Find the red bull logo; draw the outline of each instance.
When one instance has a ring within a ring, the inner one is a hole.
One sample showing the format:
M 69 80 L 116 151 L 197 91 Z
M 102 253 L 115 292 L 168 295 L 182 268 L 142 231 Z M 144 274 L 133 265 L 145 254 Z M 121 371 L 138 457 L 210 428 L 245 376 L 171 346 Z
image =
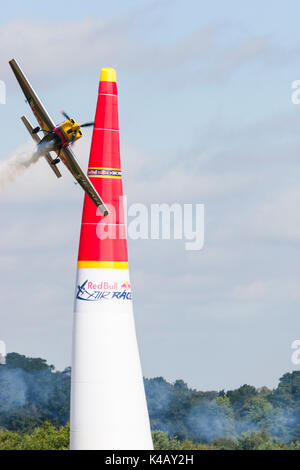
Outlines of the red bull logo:
M 130 286 L 129 282 L 124 283 L 120 288 L 124 290 L 118 290 L 118 282 L 111 283 L 103 282 L 96 284 L 87 280 L 81 285 L 78 285 L 78 290 L 76 298 L 80 300 L 89 301 L 96 301 L 108 299 L 115 299 L 132 300 L 132 295 L 130 290 Z
M 132 287 L 131 286 L 127 280 L 125 283 L 121 285 L 121 288 L 125 288 L 123 289 L 128 290 Z
M 114 282 L 112 283 L 101 281 L 100 283 L 96 284 L 92 282 L 89 281 L 87 284 L 87 288 L 89 289 L 98 290 L 117 290 L 118 288 L 118 282 Z

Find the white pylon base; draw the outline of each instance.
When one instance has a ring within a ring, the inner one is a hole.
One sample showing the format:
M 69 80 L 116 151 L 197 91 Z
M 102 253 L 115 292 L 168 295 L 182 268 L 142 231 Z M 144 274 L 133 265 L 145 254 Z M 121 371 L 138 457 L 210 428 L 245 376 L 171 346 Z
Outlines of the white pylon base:
M 135 330 L 128 271 L 123 269 L 78 269 L 77 287 L 74 318 L 71 402 L 71 450 L 149 450 L 153 448 Z

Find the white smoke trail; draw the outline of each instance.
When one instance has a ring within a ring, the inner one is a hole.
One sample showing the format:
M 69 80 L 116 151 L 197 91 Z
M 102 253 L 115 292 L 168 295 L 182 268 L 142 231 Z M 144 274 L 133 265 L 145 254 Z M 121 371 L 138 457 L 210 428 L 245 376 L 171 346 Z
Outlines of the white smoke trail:
M 12 155 L 7 160 L 0 164 L 0 191 L 4 189 L 9 183 L 13 182 L 27 170 L 30 166 L 38 161 L 40 154 L 36 149 L 24 150 L 24 146 L 23 149 L 16 152 Z

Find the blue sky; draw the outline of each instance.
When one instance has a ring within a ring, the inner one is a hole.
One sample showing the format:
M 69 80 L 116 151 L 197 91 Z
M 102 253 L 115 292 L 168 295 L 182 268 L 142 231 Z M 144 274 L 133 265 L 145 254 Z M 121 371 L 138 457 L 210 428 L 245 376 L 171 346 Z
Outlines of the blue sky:
M 296 368 L 291 362 L 291 343 L 300 336 L 299 308 L 300 300 L 298 259 L 300 234 L 299 139 L 300 107 L 291 104 L 291 82 L 299 78 L 299 5 L 296 1 L 278 2 L 195 2 L 73 2 L 72 6 L 54 1 L 51 7 L 30 1 L 2 6 L 0 25 L 0 77 L 7 85 L 7 105 L 0 105 L 0 123 L 3 130 L 0 154 L 1 161 L 28 143 L 28 137 L 19 118 L 24 112 L 33 119 L 7 63 L 12 56 L 18 60 L 54 119 L 60 121 L 59 110 L 63 108 L 83 121 L 90 120 L 94 114 L 100 69 L 104 66 L 116 67 L 118 81 L 122 160 L 125 190 L 129 202 L 205 203 L 205 245 L 202 251 L 191 253 L 185 251 L 183 241 L 129 241 L 130 269 L 135 298 L 134 308 L 144 375 L 163 376 L 171 380 L 182 378 L 191 386 L 207 390 L 236 387 L 244 383 L 274 387 L 281 374 Z M 46 358 L 60 368 L 70 364 L 72 315 L 79 230 L 83 195 L 65 171 L 63 181 L 57 181 L 42 161 L 0 194 L 1 220 L 0 278 L 4 294 L 0 311 L 0 338 L 6 341 L 8 350 Z M 76 150 L 79 159 L 86 168 L 91 135 L 87 134 Z

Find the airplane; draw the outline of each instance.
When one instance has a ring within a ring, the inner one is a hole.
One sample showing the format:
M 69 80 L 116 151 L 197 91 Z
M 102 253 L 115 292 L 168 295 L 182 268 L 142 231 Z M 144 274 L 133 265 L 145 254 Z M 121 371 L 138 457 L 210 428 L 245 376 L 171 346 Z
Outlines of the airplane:
M 66 119 L 63 123 L 56 125 L 51 118 L 38 97 L 21 69 L 15 59 L 11 59 L 9 63 L 18 82 L 38 122 L 39 126 L 34 129 L 26 117 L 22 116 L 21 118 L 25 126 L 32 137 L 37 144 L 37 148 L 41 157 L 43 155 L 58 178 L 62 176 L 56 165 L 62 161 L 92 201 L 99 209 L 103 216 L 107 216 L 109 212 L 103 201 L 91 182 L 81 169 L 71 148 L 75 141 L 82 137 L 82 133 L 81 128 L 86 127 L 93 126 L 94 122 L 90 122 L 80 125 L 63 110 L 62 113 Z M 56 153 L 56 159 L 52 158 L 50 152 L 52 151 Z M 38 132 L 43 132 L 44 136 L 42 139 L 38 136 Z

